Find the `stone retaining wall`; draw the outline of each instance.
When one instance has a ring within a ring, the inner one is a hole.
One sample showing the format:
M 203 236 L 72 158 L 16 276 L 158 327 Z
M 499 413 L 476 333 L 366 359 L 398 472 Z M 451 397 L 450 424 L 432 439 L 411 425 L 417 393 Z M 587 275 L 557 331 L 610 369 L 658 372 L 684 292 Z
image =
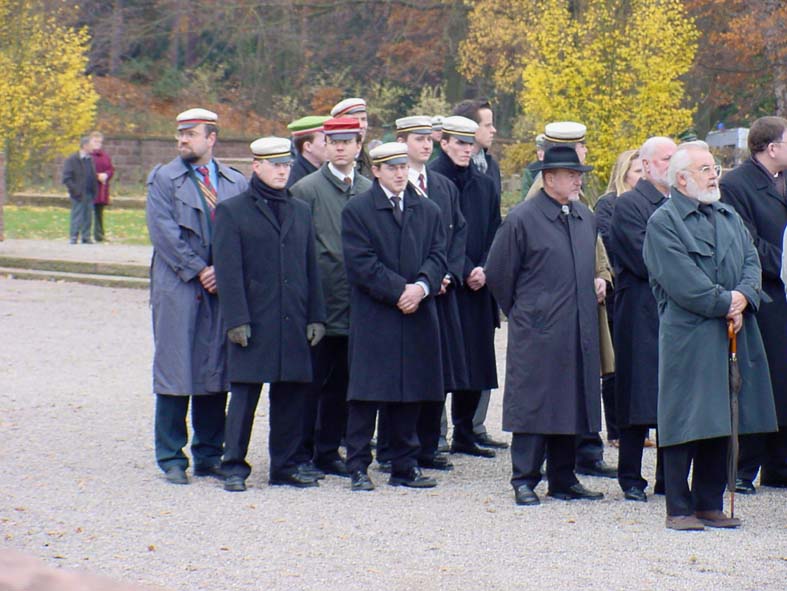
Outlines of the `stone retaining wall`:
M 4 240 L 3 206 L 5 202 L 6 191 L 5 178 L 5 153 L 0 149 L 0 241 Z

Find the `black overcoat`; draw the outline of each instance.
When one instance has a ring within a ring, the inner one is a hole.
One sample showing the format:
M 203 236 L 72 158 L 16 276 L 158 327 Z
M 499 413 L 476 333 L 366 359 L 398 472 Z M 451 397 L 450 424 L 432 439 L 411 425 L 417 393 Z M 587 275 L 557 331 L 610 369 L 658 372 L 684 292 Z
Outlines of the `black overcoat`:
M 594 216 L 586 206 L 578 202 L 573 203 L 567 219 L 569 229 L 563 224 L 560 204 L 541 191 L 535 197 L 514 207 L 497 233 L 486 263 L 487 282 L 508 319 L 508 343 L 505 387 L 503 405 L 503 429 L 515 433 L 572 434 L 600 431 L 600 370 L 598 305 L 594 289 L 596 230 Z
M 342 236 L 345 266 L 351 289 L 350 303 L 349 376 L 348 400 L 399 402 L 442 401 L 444 397 L 438 318 L 434 298 L 439 291 L 442 279 L 446 272 L 445 239 L 439 206 L 429 200 L 419 196 L 411 185 L 404 192 L 404 208 L 401 227 L 394 218 L 391 203 L 376 180 L 371 189 L 349 201 L 342 213 Z M 407 284 L 423 281 L 429 285 L 430 295 L 422 301 L 415 313 L 404 315 L 396 306 Z
M 752 160 L 748 160 L 723 176 L 720 182 L 722 201 L 731 204 L 743 220 L 753 239 L 762 266 L 762 288 L 771 301 L 764 297 L 757 314 L 757 319 L 768 359 L 779 425 L 787 426 L 787 373 L 784 369 L 787 358 L 787 301 L 784 296 L 784 286 L 779 278 L 782 259 L 782 239 L 787 221 L 787 201 L 778 194 L 771 179 Z
M 618 426 L 646 425 L 655 426 L 657 421 L 658 385 L 658 341 L 659 321 L 657 304 L 649 283 L 649 277 L 642 253 L 648 219 L 668 199 L 647 179 L 640 179 L 633 189 L 622 194 L 616 199 L 610 227 L 610 242 L 615 274 L 614 335 L 613 339 L 616 365 L 615 395 Z
M 427 197 L 440 207 L 444 230 L 446 237 L 447 272 L 451 275 L 451 284 L 445 294 L 435 296 L 440 328 L 442 361 L 445 392 L 469 389 L 468 374 L 464 340 L 456 293 L 456 287 L 462 285 L 467 233 L 466 223 L 459 205 L 459 194 L 455 185 L 444 176 L 433 171 L 427 171 Z
M 436 160 L 428 165 L 428 170 L 443 174 L 456 185 L 460 195 L 459 204 L 467 225 L 467 237 L 463 273 L 465 280 L 474 267 L 483 267 L 496 232 L 501 223 L 500 198 L 491 179 L 482 173 L 472 164 L 467 167 L 457 167 L 446 154 L 442 154 Z M 483 390 L 497 388 L 498 384 L 494 342 L 494 331 L 499 325 L 499 314 L 497 305 L 487 285 L 475 292 L 463 284 L 456 291 L 464 338 L 470 390 Z
M 294 159 L 286 186 L 288 189 L 302 178 L 318 170 L 318 167 L 316 167 L 301 154 L 297 154 Z
M 248 383 L 293 382 L 310 382 L 312 378 L 310 346 L 306 338 L 307 323 L 325 322 L 325 312 L 316 261 L 313 230 L 310 209 L 305 203 L 291 197 L 278 203 L 280 224 L 264 197 L 251 188 L 240 195 L 219 204 L 216 210 L 214 242 L 214 259 L 220 304 L 227 330 L 245 324 L 251 324 L 251 337 L 246 348 L 233 343 L 228 343 L 228 368 L 230 381 Z

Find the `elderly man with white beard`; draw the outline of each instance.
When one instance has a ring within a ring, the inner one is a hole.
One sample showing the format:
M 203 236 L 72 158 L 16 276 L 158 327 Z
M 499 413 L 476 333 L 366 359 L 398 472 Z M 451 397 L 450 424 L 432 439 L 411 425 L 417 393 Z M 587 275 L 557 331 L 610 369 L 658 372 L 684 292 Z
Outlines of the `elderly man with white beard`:
M 659 444 L 663 451 L 667 517 L 665 527 L 677 530 L 700 530 L 707 527 L 736 528 L 741 520 L 727 516 L 723 511 L 727 450 L 731 429 L 728 368 L 728 321 L 732 322 L 737 336 L 739 364 L 742 380 L 739 433 L 776 431 L 776 419 L 767 362 L 755 315 L 761 299 L 761 267 L 751 236 L 733 207 L 719 202 L 718 169 L 706 143 L 697 141 L 681 145 L 671 158 L 668 171 L 672 197 L 652 215 L 647 225 L 643 254 L 659 313 L 658 420 Z M 693 476 L 690 488 L 687 479 L 693 461 Z

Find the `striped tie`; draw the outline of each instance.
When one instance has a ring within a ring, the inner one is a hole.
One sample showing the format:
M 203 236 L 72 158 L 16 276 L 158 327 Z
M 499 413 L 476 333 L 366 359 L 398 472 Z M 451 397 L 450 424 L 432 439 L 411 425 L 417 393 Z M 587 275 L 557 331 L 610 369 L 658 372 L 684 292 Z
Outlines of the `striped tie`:
M 205 166 L 200 166 L 195 168 L 202 176 L 204 180 L 198 180 L 199 187 L 203 195 L 211 210 L 211 215 L 217 204 L 217 193 L 215 188 L 211 182 L 208 168 Z

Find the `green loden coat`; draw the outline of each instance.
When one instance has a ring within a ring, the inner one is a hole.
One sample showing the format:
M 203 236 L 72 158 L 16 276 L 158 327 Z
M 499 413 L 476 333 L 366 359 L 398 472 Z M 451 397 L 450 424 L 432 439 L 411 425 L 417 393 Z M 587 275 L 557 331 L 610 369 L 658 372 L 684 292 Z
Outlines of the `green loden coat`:
M 728 341 L 726 316 L 731 300 L 731 290 L 740 291 L 748 300 L 743 326 L 738 335 L 738 358 L 743 384 L 739 397 L 740 411 L 739 430 L 741 434 L 775 431 L 777 426 L 767 360 L 755 316 L 761 297 L 761 267 L 751 236 L 732 207 L 722 203 L 714 203 L 715 239 L 707 240 L 700 238 L 703 221 L 697 203 L 673 189 L 671 199 L 656 211 L 648 222 L 643 253 L 659 312 L 659 362 L 658 423 L 659 445 L 670 446 L 703 439 L 729 436 L 731 432 L 729 401 Z

